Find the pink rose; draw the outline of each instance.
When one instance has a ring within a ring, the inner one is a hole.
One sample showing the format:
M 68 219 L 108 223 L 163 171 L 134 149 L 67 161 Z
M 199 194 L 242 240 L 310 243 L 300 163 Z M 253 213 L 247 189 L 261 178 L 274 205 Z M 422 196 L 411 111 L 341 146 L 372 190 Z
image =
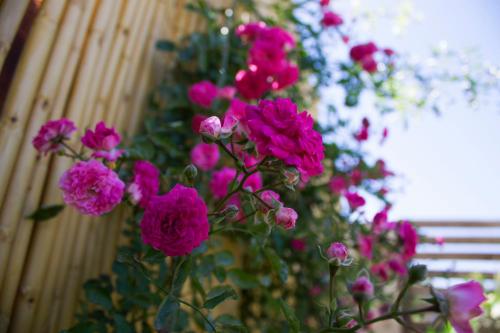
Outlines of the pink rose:
M 296 221 L 298 217 L 297 213 L 294 209 L 285 207 L 280 207 L 277 212 L 276 215 L 276 224 L 283 226 L 287 230 L 295 228 Z
M 214 84 L 209 81 L 205 80 L 194 84 L 189 87 L 188 92 L 188 97 L 191 102 L 204 108 L 210 108 L 213 102 L 217 96 L 217 88 Z
M 378 67 L 378 65 L 375 59 L 372 55 L 368 55 L 361 59 L 360 63 L 363 69 L 366 71 L 370 73 L 373 73 L 377 71 Z
M 272 207 L 283 205 L 283 204 L 280 200 L 280 195 L 277 193 L 271 190 L 262 191 L 259 195 L 262 200 L 268 205 Z M 269 210 L 266 206 L 262 205 L 262 209 L 265 213 Z
M 225 86 L 221 88 L 218 88 L 217 93 L 217 97 L 220 98 L 230 100 L 232 100 L 237 92 L 235 87 L 233 86 Z
M 405 276 L 407 273 L 407 267 L 402 257 L 398 255 L 394 255 L 387 263 L 388 267 L 397 274 L 401 276 Z
M 346 192 L 344 195 L 347 200 L 351 210 L 355 210 L 365 205 L 366 202 L 364 198 L 360 195 L 355 192 Z
M 262 175 L 258 172 L 255 173 L 248 177 L 243 186 L 243 189 L 253 192 L 254 192 L 262 188 L 263 184 Z M 242 177 L 241 175 L 238 180 L 241 181 Z
M 115 172 L 105 166 L 101 161 L 94 160 L 88 161 L 80 161 L 75 164 L 62 175 L 59 182 L 59 187 L 63 192 L 63 198 L 66 204 L 73 206 L 84 215 L 99 216 L 110 211 L 121 202 L 124 193 L 125 185 L 119 178 Z
M 332 192 L 338 195 L 339 194 L 340 194 L 347 190 L 348 185 L 346 180 L 343 177 L 339 176 L 333 176 L 329 183 L 329 187 Z
M 205 135 L 212 138 L 217 138 L 220 136 L 221 132 L 221 123 L 220 119 L 216 116 L 211 116 L 211 117 L 204 119 L 200 124 L 199 130 L 200 134 Z
M 383 210 L 375 214 L 375 215 L 372 222 L 372 228 L 377 234 L 385 230 L 388 222 L 388 216 L 387 211 L 388 210 L 384 209 Z
M 364 176 L 361 170 L 357 169 L 353 169 L 355 170 L 352 170 L 349 176 L 350 176 L 350 180 L 352 184 L 356 185 L 360 185 L 362 181 Z
M 249 99 L 256 99 L 260 98 L 263 94 L 271 89 L 271 84 L 270 82 L 271 78 L 263 72 L 256 69 L 255 67 L 253 71 L 252 69 L 246 70 L 241 70 L 237 72 L 235 79 L 235 85 L 239 92 L 244 98 Z
M 374 54 L 378 49 L 376 45 L 372 42 L 371 42 L 364 44 L 360 44 L 352 47 L 350 51 L 350 55 L 351 59 L 357 62 L 359 62 L 364 58 L 367 56 L 370 56 Z
M 346 246 L 342 243 L 338 242 L 333 242 L 329 247 L 326 252 L 327 256 L 331 259 L 336 259 L 340 262 L 342 262 L 346 260 L 348 256 L 348 250 Z
M 281 90 L 286 88 L 296 83 L 299 78 L 300 71 L 298 67 L 294 64 L 287 62 L 282 70 L 275 72 L 273 76 L 273 81 L 271 85 L 272 90 Z
M 153 197 L 145 211 L 140 224 L 141 233 L 143 242 L 150 245 L 154 248 L 161 251 L 167 256 L 182 256 L 190 253 L 208 238 L 209 228 L 206 205 L 195 189 L 178 184 L 171 191 L 164 195 Z
M 440 246 L 443 246 L 445 243 L 444 237 L 440 236 L 436 236 L 435 239 L 435 243 Z
M 133 203 L 137 204 L 138 203 L 141 208 L 146 208 L 151 198 L 157 194 L 159 189 L 159 179 L 160 173 L 156 166 L 151 163 L 147 161 L 142 160 L 135 162 L 134 167 L 134 173 L 132 183 L 128 186 L 127 190 L 131 195 Z
M 94 150 L 92 157 L 99 158 L 103 158 L 110 161 L 114 161 L 120 157 L 123 153 L 123 150 L 116 149 L 116 147 L 121 141 L 121 137 L 114 128 L 107 128 L 104 122 L 100 121 L 96 126 L 94 131 L 88 129 L 85 134 L 81 139 L 83 145 L 93 150 Z
M 451 324 L 457 333 L 472 333 L 474 332 L 470 324 L 470 320 L 482 314 L 483 310 L 480 306 L 486 299 L 481 284 L 476 281 L 469 281 L 469 282 L 458 284 L 439 292 L 439 293 L 443 295 L 448 304 L 446 316 L 447 315 Z
M 369 136 L 369 130 L 370 124 L 367 118 L 363 118 L 362 122 L 362 126 L 360 130 L 359 130 L 357 134 L 355 134 L 355 138 L 358 142 L 367 141 Z
M 343 24 L 343 20 L 341 16 L 336 13 L 332 11 L 326 11 L 323 15 L 323 17 L 321 23 L 324 27 L 335 27 L 339 26 Z
M 297 252 L 301 252 L 305 251 L 307 244 L 305 239 L 304 238 L 302 239 L 296 238 L 298 239 L 293 239 L 290 241 L 290 245 L 293 250 Z
M 211 192 L 216 199 L 221 199 L 227 195 L 229 186 L 235 179 L 237 173 L 235 169 L 227 167 L 225 167 L 220 170 L 213 173 L 212 177 L 209 183 L 209 187 Z
M 216 165 L 220 157 L 219 146 L 216 144 L 199 143 L 192 149 L 191 154 L 191 159 L 192 163 L 202 170 L 207 171 L 213 169 Z
M 360 254 L 364 257 L 368 259 L 371 259 L 373 254 L 373 237 L 368 235 L 359 234 L 357 240 L 359 248 Z
M 268 100 L 261 100 L 258 106 L 249 106 L 246 110 L 246 117 L 244 122 L 249 131 L 248 136 L 255 144 L 259 155 L 276 157 L 281 160 L 287 165 L 296 166 L 304 177 L 320 175 L 323 171 L 322 161 L 324 157 L 324 148 L 321 135 L 313 129 L 314 122 L 311 116 L 306 112 L 297 113 L 297 107 L 291 100 L 278 98 L 274 101 Z
M 286 68 L 287 64 L 287 56 L 285 50 L 281 46 L 276 44 L 271 41 L 265 40 L 256 40 L 253 44 L 249 51 L 249 55 L 248 59 L 249 67 L 254 66 L 260 71 L 271 75 L 277 72 L 281 71 Z
M 376 263 L 378 264 L 373 264 L 370 269 L 370 271 L 371 273 L 382 281 L 386 282 L 389 278 L 389 268 L 387 264 L 383 263 Z
M 73 122 L 67 119 L 63 118 L 62 119 L 49 121 L 41 127 L 37 135 L 33 138 L 32 143 L 36 150 L 42 153 L 46 154 L 50 152 L 56 153 L 63 150 L 64 148 L 62 144 L 61 145 L 62 141 L 70 139 L 70 134 L 77 129 Z
M 236 31 L 236 35 L 249 41 L 252 41 L 256 39 L 262 31 L 266 28 L 266 24 L 263 22 L 252 22 L 247 24 L 243 24 L 237 27 Z
M 290 49 L 295 47 L 296 45 L 295 39 L 291 33 L 280 27 L 266 27 L 260 31 L 257 37 L 258 40 L 264 40 L 275 44 L 282 48 Z
M 416 249 L 418 242 L 418 235 L 416 230 L 410 222 L 406 221 L 403 221 L 399 223 L 398 233 L 401 240 L 403 244 L 403 259 L 407 260 L 411 259 L 416 253 Z
M 374 293 L 374 289 L 373 285 L 369 279 L 365 276 L 359 276 L 352 284 L 350 288 L 352 294 L 357 301 L 366 300 L 372 297 Z

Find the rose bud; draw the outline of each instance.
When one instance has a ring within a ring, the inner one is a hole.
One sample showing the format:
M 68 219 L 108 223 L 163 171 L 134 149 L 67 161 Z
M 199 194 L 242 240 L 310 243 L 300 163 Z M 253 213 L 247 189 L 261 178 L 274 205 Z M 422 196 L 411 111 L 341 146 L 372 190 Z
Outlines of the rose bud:
M 200 133 L 206 137 L 210 139 L 217 139 L 220 135 L 222 126 L 219 118 L 215 116 L 212 116 L 202 121 L 200 125 Z
M 338 242 L 333 242 L 329 247 L 326 252 L 327 255 L 330 260 L 330 262 L 334 262 L 340 263 L 346 260 L 348 256 L 348 250 L 346 246 L 342 243 Z
M 350 290 L 354 298 L 357 302 L 362 302 L 362 301 L 370 299 L 373 295 L 374 293 L 374 289 L 373 285 L 369 279 L 369 278 L 365 276 L 361 276 L 354 281 L 350 287 Z
M 276 222 L 278 225 L 282 225 L 287 230 L 295 228 L 296 221 L 298 217 L 297 213 L 294 209 L 285 207 L 280 207 L 277 212 L 276 215 Z

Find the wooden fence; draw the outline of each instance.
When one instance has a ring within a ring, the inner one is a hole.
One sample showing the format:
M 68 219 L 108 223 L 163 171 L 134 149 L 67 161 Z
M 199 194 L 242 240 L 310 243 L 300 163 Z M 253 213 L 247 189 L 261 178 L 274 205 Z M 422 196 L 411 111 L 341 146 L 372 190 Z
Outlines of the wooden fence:
M 48 120 L 64 117 L 71 119 L 80 127 L 93 126 L 102 119 L 130 137 L 139 127 L 146 97 L 152 85 L 171 62 L 168 57 L 154 50 L 155 41 L 160 38 L 176 39 L 180 36 L 201 27 L 201 20 L 185 9 L 186 0 L 0 0 L 0 270 L 0 332 L 56 332 L 70 325 L 77 307 L 83 281 L 102 272 L 109 272 L 119 238 L 121 219 L 125 212 L 119 211 L 106 218 L 94 218 L 83 217 L 67 207 L 60 216 L 49 221 L 34 223 L 25 217 L 40 206 L 61 203 L 61 195 L 57 187 L 58 178 L 70 163 L 67 159 L 37 155 L 31 144 L 31 140 L 41 125 Z

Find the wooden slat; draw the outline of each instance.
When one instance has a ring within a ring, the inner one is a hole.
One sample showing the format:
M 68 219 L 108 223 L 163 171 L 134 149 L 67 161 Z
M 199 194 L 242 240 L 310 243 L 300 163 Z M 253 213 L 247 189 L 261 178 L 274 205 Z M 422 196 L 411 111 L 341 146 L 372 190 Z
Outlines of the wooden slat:
M 489 272 L 478 272 L 456 271 L 429 271 L 428 274 L 429 277 L 442 277 L 446 278 L 451 277 L 462 277 L 464 278 L 469 277 L 475 275 L 481 275 L 482 277 L 489 278 L 494 278 L 500 274 L 500 273 L 497 274 Z
M 412 221 L 412 223 L 418 227 L 500 227 L 500 221 Z
M 464 244 L 468 243 L 477 244 L 477 243 L 482 244 L 500 244 L 500 237 L 444 237 L 443 240 L 445 244 L 450 243 L 457 243 Z M 422 243 L 430 244 L 434 244 L 436 243 L 436 239 L 432 237 L 425 237 L 422 239 Z
M 476 253 L 438 253 L 431 252 L 427 253 L 418 253 L 414 258 L 421 259 L 462 259 L 483 260 L 500 260 L 500 254 Z

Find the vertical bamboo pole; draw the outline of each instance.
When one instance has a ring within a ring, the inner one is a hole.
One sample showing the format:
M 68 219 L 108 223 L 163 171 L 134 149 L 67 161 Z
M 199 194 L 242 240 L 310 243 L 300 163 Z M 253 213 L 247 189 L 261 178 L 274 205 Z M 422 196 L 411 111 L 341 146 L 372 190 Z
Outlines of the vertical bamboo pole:
M 4 204 L 4 208 L 0 213 L 0 221 L 17 221 L 18 227 L 14 238 L 12 254 L 9 263 L 9 283 L 3 288 L 4 292 L 0 307 L 2 311 L 8 302 L 8 308 L 13 299 L 6 297 L 6 293 L 14 293 L 16 287 L 12 288 L 18 279 L 22 268 L 26 251 L 29 245 L 31 230 L 33 225 L 33 221 L 24 221 L 22 216 L 22 207 L 25 201 L 20 200 L 29 190 L 32 185 L 33 170 L 37 155 L 31 144 L 31 139 L 36 133 L 39 127 L 46 121 L 50 114 L 51 104 L 57 89 L 61 74 L 60 62 L 65 60 L 69 52 L 70 46 L 78 25 L 74 23 L 79 21 L 81 12 L 80 7 L 70 6 L 63 23 L 48 65 L 41 88 L 37 95 L 34 109 L 32 110 L 26 133 L 24 137 L 20 152 Z M 21 225 L 20 220 L 24 222 Z
M 14 38 L 19 28 L 19 26 L 27 10 L 30 0 L 7 0 L 1 3 L 0 8 L 0 69 L 2 69 L 5 59 L 11 47 Z
M 0 202 L 3 202 L 6 188 L 11 176 L 17 154 L 20 146 L 31 107 L 53 44 L 66 1 L 46 0 L 43 5 L 36 19 L 17 68 L 2 114 L 0 125 L 0 167 Z M 4 247 L 8 248 L 12 239 L 12 227 L 8 221 L 1 221 L 7 240 L 1 243 L 0 252 L 0 279 L 2 274 Z
M 44 276 L 52 247 L 55 235 L 60 223 L 67 223 L 63 218 L 57 219 L 55 223 L 39 225 L 36 230 L 33 241 L 33 245 L 31 249 L 25 275 L 23 279 L 23 287 L 26 285 L 41 285 L 43 279 L 37 277 Z M 68 162 L 57 159 L 50 175 L 48 185 L 48 192 L 45 196 L 45 202 L 53 202 L 60 199 L 60 194 L 57 188 L 57 182 L 60 175 L 68 166 Z M 117 2 L 107 1 L 103 3 L 103 8 L 109 10 L 104 15 L 104 20 L 96 20 L 96 27 L 100 29 L 94 33 L 100 40 L 108 22 L 107 17 L 114 14 L 119 15 L 114 10 Z M 28 308 L 25 304 L 17 302 L 14 320 L 19 323 L 31 322 L 33 315 L 33 311 L 34 306 Z M 74 98 L 81 102 L 85 99 L 88 86 L 77 85 L 73 91 L 75 92 Z M 82 116 L 77 112 L 81 110 L 75 106 L 75 109 L 70 109 L 67 116 L 79 123 L 77 119 Z M 100 51 L 98 42 L 96 47 L 91 50 L 95 51 L 89 55 L 91 57 Z M 77 79 L 76 83 L 81 83 Z M 37 298 L 34 302 L 38 302 Z M 89 79 L 88 84 L 91 83 Z M 77 107 L 79 105 L 75 102 Z

